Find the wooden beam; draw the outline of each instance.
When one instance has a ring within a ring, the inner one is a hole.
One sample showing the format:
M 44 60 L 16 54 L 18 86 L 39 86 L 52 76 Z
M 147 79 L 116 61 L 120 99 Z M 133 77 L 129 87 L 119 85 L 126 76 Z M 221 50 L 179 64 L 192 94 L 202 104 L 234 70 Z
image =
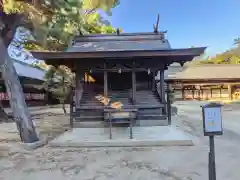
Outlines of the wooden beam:
M 91 71 L 94 72 L 105 72 L 103 71 L 112 72 L 118 72 L 119 70 L 120 69 L 115 69 L 107 68 L 101 69 L 91 68 Z M 147 68 L 135 68 L 135 72 L 142 72 L 146 71 L 147 73 Z M 121 72 L 132 72 L 132 69 L 126 68 L 121 68 Z M 81 70 L 89 71 L 89 69 L 84 68 Z
M 207 85 L 222 84 L 226 84 L 226 85 L 230 83 L 233 84 L 240 84 L 240 78 L 236 78 L 230 79 L 225 78 L 223 79 L 168 79 L 164 81 L 170 84 L 176 84 L 193 85 Z

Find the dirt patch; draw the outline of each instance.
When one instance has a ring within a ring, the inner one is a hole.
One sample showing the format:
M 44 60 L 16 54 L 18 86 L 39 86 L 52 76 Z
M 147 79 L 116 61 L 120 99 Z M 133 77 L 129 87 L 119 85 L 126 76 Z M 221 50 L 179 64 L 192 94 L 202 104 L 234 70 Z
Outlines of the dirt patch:
M 19 137 L 14 123 L 6 123 L 0 124 L 0 138 L 1 142 L 0 149 L 0 179 L 5 180 L 11 179 L 38 180 L 42 179 L 75 180 L 79 179 L 84 180 L 121 180 L 125 179 L 138 180 L 199 180 L 208 179 L 207 168 L 207 158 L 209 149 L 208 144 L 208 138 L 202 135 L 202 123 L 199 109 L 200 105 L 196 102 L 190 103 L 180 103 L 176 106 L 178 109 L 178 115 L 173 117 L 173 123 L 190 134 L 197 140 L 194 147 L 167 147 L 127 148 L 52 148 L 47 145 L 32 151 L 28 151 L 22 148 L 19 142 Z M 240 163 L 239 158 L 240 145 L 237 142 L 240 132 L 240 123 L 236 117 L 239 117 L 237 113 L 237 108 L 232 108 L 232 110 L 226 111 L 226 116 L 230 118 L 225 127 L 235 127 L 225 132 L 224 136 L 216 138 L 216 152 L 217 180 L 230 180 L 239 179 L 240 175 L 239 169 Z M 69 117 L 62 115 L 48 115 L 45 113 L 35 118 L 34 122 L 38 131 L 41 136 L 47 136 L 50 140 L 70 128 L 69 127 Z

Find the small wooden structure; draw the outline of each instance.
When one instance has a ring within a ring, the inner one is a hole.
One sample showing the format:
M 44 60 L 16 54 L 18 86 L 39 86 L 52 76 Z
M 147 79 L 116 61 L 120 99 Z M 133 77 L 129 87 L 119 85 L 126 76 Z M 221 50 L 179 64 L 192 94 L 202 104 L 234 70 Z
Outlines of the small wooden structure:
M 33 66 L 27 63 L 17 60 L 12 59 L 15 68 L 21 84 L 25 95 L 26 103 L 31 106 L 32 105 L 43 105 L 46 103 L 51 103 L 45 101 L 46 94 L 45 91 L 42 86 L 44 79 L 45 71 L 39 68 Z M 2 104 L 5 108 L 9 106 L 9 99 L 8 94 L 6 91 L 5 84 L 3 79 L 0 79 L 0 100 Z
M 155 33 L 133 33 L 111 34 L 95 34 L 87 35 L 75 38 L 72 44 L 66 52 L 33 52 L 34 57 L 45 60 L 46 63 L 53 66 L 66 65 L 76 73 L 76 82 L 75 95 L 74 99 L 76 107 L 74 111 L 75 119 L 72 123 L 74 127 L 83 127 L 83 122 L 100 122 L 104 121 L 104 112 L 108 109 L 114 108 L 122 112 L 126 109 L 136 109 L 134 117 L 136 117 L 133 125 L 166 125 L 170 123 L 168 119 L 170 111 L 165 98 L 164 79 L 164 72 L 172 63 L 176 62 L 183 65 L 185 62 L 190 61 L 196 56 L 198 56 L 204 52 L 205 47 L 180 49 L 172 49 L 168 41 L 165 37 L 165 32 L 157 32 Z M 160 72 L 160 85 L 157 89 L 155 77 Z M 95 81 L 91 82 L 85 79 L 85 72 L 92 77 Z M 116 103 L 119 106 L 115 107 Z
M 235 99 L 240 99 L 240 65 L 222 64 L 210 64 L 206 65 L 197 65 L 191 66 L 181 72 L 175 74 L 175 76 L 165 80 L 166 82 L 173 85 L 178 92 L 181 91 L 182 99 L 197 99 L 201 100 L 201 99 L 205 100 L 212 99 L 226 99 L 230 100 Z

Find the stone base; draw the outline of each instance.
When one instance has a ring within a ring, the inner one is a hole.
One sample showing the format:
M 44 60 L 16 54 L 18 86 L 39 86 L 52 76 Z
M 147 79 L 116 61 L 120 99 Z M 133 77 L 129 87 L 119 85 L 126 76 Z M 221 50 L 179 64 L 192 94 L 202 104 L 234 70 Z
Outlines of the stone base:
M 43 138 L 38 141 L 31 143 L 24 143 L 20 144 L 22 145 L 24 149 L 29 150 L 33 150 L 37 148 L 41 147 L 47 144 L 48 142 L 47 138 Z
M 62 135 L 50 142 L 49 141 L 49 145 L 55 147 L 129 147 L 152 146 L 189 146 L 193 145 L 193 142 L 189 136 L 180 130 L 175 127 L 167 126 L 154 126 L 150 127 L 133 127 L 133 139 L 130 139 L 130 130 L 128 127 L 124 128 L 122 127 L 116 128 L 112 128 L 112 140 L 109 139 L 109 128 L 75 128 L 62 134 Z

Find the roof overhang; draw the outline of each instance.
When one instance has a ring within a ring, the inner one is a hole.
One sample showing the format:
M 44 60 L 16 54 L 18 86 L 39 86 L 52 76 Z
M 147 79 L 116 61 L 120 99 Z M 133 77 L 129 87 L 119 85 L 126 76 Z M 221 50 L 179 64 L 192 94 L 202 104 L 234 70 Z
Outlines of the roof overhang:
M 210 84 L 217 83 L 221 84 L 230 83 L 240 83 L 240 77 L 239 73 L 240 69 L 240 65 L 236 64 L 208 64 L 204 65 L 200 64 L 201 65 L 196 65 L 190 66 L 183 71 L 179 72 L 174 75 L 174 77 L 169 77 L 166 81 L 166 82 L 171 83 L 194 84 Z
M 160 50 L 149 50 L 129 51 L 104 51 L 84 52 L 42 52 L 36 51 L 32 52 L 33 56 L 38 59 L 47 60 L 60 60 L 79 59 L 77 60 L 84 59 L 112 59 L 112 58 L 116 59 L 116 58 L 120 59 L 124 58 L 125 59 L 139 58 L 160 57 L 170 57 L 184 60 L 184 57 L 188 57 L 193 58 L 197 56 L 199 56 L 204 53 L 206 47 L 199 47 L 197 48 L 176 49 Z
M 173 78 L 171 79 L 165 79 L 165 82 L 169 84 L 190 84 L 188 85 L 195 84 L 221 84 L 232 83 L 234 84 L 239 83 L 240 85 L 240 78 L 216 78 L 202 79 L 198 78 L 200 79 L 192 79 L 194 78 L 184 79 Z

